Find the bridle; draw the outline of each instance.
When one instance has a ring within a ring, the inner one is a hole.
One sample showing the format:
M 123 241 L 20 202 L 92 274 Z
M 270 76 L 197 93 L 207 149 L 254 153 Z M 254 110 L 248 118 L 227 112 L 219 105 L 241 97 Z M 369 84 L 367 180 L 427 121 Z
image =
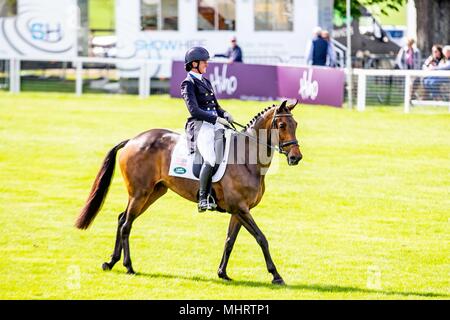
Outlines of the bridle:
M 265 143 L 260 141 L 254 137 L 243 132 L 241 132 L 237 131 L 235 127 L 233 126 L 234 131 L 239 134 L 243 135 L 255 141 L 260 144 L 264 145 L 268 148 L 273 149 L 277 151 L 281 154 L 283 154 L 287 156 L 289 152 L 284 150 L 285 147 L 289 146 L 294 145 L 298 146 L 298 140 L 296 139 L 284 142 L 279 141 L 278 146 L 274 146 L 270 143 L 271 139 L 270 135 L 268 138 L 268 143 Z M 284 116 L 289 117 L 293 117 L 293 115 L 289 113 L 280 114 L 276 114 L 276 110 L 271 123 L 271 129 L 278 129 L 277 125 L 276 124 L 276 118 Z M 234 120 L 231 124 L 235 124 L 244 129 L 247 127 L 240 124 L 235 121 Z
M 279 153 L 283 154 L 287 156 L 288 154 L 288 152 L 283 150 L 285 147 L 293 145 L 298 146 L 298 140 L 296 139 L 291 140 L 283 142 L 279 141 L 281 140 L 279 139 L 278 148 Z M 293 117 L 293 115 L 289 113 L 276 114 L 276 110 L 275 113 L 273 117 L 271 125 L 271 129 L 274 129 L 272 128 L 278 129 L 276 121 L 276 118 L 281 117 Z

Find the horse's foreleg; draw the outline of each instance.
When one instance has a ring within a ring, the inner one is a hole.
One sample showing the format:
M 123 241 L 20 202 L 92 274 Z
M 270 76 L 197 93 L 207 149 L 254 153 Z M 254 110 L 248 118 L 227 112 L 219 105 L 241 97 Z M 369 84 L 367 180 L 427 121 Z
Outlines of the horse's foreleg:
M 120 260 L 121 256 L 122 247 L 121 236 L 121 228 L 125 222 L 126 216 L 126 211 L 120 214 L 118 218 L 118 225 L 116 235 L 116 240 L 114 249 L 110 262 L 107 262 L 103 263 L 102 268 L 104 270 L 111 270 L 118 261 Z
M 230 256 L 237 236 L 241 227 L 241 224 L 236 216 L 237 215 L 232 215 L 230 219 L 225 246 L 221 262 L 218 271 L 218 276 L 223 279 L 228 280 L 232 280 L 228 276 L 226 272 L 228 261 Z
M 255 238 L 257 242 L 260 246 L 263 252 L 265 259 L 268 271 L 273 275 L 272 283 L 284 285 L 285 284 L 282 278 L 279 274 L 272 259 L 269 251 L 269 247 L 267 239 L 257 225 L 253 218 L 249 212 L 243 212 L 236 215 L 241 223 Z

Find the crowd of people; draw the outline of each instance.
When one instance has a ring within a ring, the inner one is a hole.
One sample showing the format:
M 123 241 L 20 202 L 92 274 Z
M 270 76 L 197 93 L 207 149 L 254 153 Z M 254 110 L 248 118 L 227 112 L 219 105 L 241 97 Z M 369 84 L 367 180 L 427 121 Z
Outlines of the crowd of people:
M 431 53 L 422 64 L 422 58 L 420 50 L 415 46 L 415 42 L 413 38 L 409 38 L 407 41 L 407 45 L 399 50 L 396 60 L 396 69 L 415 70 L 450 70 L 450 45 L 443 46 L 436 44 L 431 48 Z M 413 90 L 412 95 L 418 98 L 419 87 L 423 86 L 423 95 L 431 98 L 442 95 L 442 91 L 448 90 L 447 86 L 449 86 L 450 84 L 448 77 L 429 76 L 422 79 L 415 79 L 413 85 Z

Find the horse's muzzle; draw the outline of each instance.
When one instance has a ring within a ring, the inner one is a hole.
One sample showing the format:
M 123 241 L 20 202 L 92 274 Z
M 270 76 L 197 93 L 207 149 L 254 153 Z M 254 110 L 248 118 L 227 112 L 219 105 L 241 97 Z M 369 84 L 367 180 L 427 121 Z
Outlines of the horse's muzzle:
M 302 159 L 302 155 L 300 154 L 298 155 L 294 155 L 288 156 L 287 161 L 288 159 L 288 165 L 293 166 L 293 165 L 297 165 L 300 161 Z

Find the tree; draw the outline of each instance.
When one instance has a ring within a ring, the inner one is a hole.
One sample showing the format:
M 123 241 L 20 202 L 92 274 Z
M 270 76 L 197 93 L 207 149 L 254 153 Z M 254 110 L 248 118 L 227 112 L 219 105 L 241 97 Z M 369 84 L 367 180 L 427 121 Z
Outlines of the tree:
M 414 0 L 417 12 L 417 45 L 426 56 L 429 53 L 433 44 L 439 44 L 446 45 L 450 44 L 450 0 Z M 351 14 L 353 18 L 359 17 L 361 13 L 359 7 L 376 4 L 380 6 L 381 13 L 387 15 L 389 9 L 398 11 L 399 7 L 403 6 L 408 0 L 351 0 Z M 346 17 L 346 0 L 334 0 L 334 6 L 335 12 L 342 17 Z
M 431 51 L 431 47 L 435 44 L 450 45 L 450 0 L 414 0 L 417 12 L 417 44 L 425 56 Z
M 376 4 L 380 6 L 380 10 L 383 15 L 388 15 L 388 10 L 394 10 L 398 11 L 400 7 L 404 5 L 408 0 L 351 0 L 351 16 L 355 18 L 359 17 L 361 15 L 360 8 L 362 6 L 368 6 Z M 334 0 L 334 8 L 337 13 L 342 17 L 346 17 L 346 0 Z

